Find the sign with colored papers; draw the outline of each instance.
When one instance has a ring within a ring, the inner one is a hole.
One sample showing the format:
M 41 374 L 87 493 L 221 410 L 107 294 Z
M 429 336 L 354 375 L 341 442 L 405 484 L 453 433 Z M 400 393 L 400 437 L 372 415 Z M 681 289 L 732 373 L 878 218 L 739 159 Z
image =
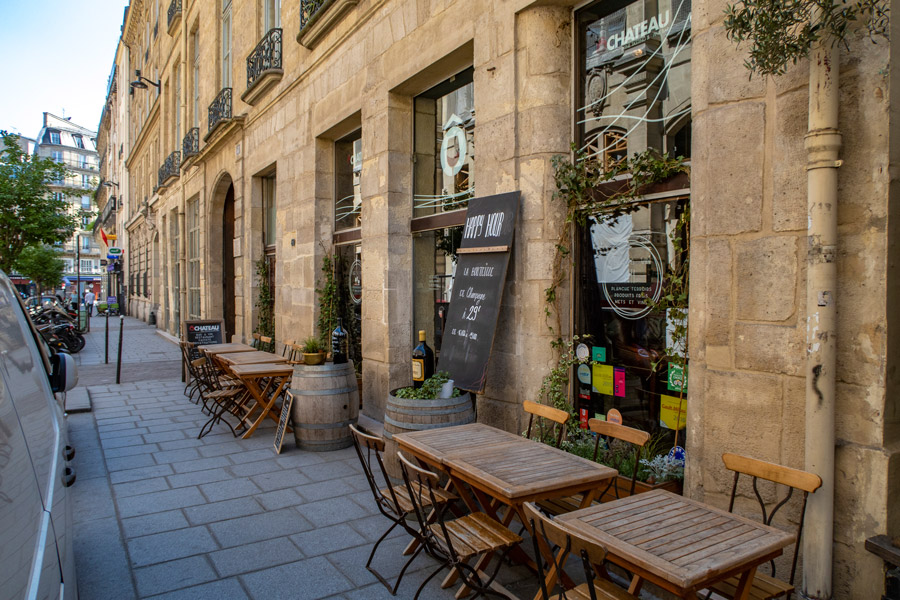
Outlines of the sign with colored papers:
M 666 395 L 660 395 L 660 426 L 670 429 L 683 429 L 686 425 L 687 397 L 680 398 Z

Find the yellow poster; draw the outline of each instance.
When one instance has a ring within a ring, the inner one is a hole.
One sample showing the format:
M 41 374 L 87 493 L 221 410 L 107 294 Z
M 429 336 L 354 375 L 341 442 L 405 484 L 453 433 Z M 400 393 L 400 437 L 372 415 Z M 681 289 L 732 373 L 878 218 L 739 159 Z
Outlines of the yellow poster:
M 676 420 L 677 422 L 677 429 L 683 429 L 686 425 L 687 396 L 680 399 L 677 397 L 665 395 L 661 395 L 660 425 L 670 429 L 676 429 Z M 680 407 L 680 416 L 679 413 L 679 405 Z
M 595 364 L 592 367 L 592 385 L 594 393 L 609 395 L 614 395 L 614 367 L 611 365 Z

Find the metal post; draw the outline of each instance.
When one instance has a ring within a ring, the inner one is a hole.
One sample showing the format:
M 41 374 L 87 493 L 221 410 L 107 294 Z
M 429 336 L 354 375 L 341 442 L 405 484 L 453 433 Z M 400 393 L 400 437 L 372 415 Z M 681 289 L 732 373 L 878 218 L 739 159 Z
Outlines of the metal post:
M 105 330 L 105 364 L 108 364 L 109 344 L 109 308 L 106 309 L 105 316 L 106 325 Z
M 116 384 L 120 384 L 122 350 L 123 338 L 124 316 L 119 315 L 120 323 L 119 340 L 117 354 L 117 359 Z
M 81 296 L 80 263 L 80 244 L 81 234 L 76 233 L 75 239 L 76 245 L 76 300 L 78 308 L 78 328 L 81 329 L 81 318 L 83 301 L 83 297 Z

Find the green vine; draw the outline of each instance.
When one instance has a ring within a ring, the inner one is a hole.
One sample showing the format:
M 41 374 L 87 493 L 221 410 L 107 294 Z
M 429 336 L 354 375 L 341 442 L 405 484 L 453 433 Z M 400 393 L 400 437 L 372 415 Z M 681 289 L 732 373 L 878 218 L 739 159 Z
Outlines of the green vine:
M 667 180 L 681 173 L 690 173 L 683 157 L 672 158 L 649 149 L 623 160 L 605 171 L 601 162 L 578 150 L 576 145 L 572 144 L 574 160 L 561 155 L 554 156 L 551 160 L 555 173 L 556 190 L 553 199 L 565 202 L 566 213 L 558 239 L 552 268 L 550 285 L 545 290 L 545 315 L 549 321 L 555 319 L 548 327 L 556 337 L 553 346 L 559 348 L 562 341 L 560 337 L 561 328 L 558 291 L 564 280 L 568 271 L 571 252 L 570 243 L 573 223 L 583 227 L 591 216 L 607 221 L 639 209 L 637 202 L 649 185 Z M 601 184 L 620 180 L 621 186 L 608 193 L 602 191 Z M 630 173 L 631 177 L 624 178 L 625 173 Z
M 569 397 L 569 379 L 574 367 L 582 364 L 595 365 L 590 359 L 577 357 L 575 350 L 578 344 L 589 340 L 591 336 L 581 336 L 575 335 L 570 339 L 557 341 L 555 345 L 559 352 L 556 364 L 544 378 L 538 394 L 539 402 L 567 412 L 571 415 L 567 423 L 566 437 L 571 439 L 579 431 L 579 421 Z
M 821 38 L 826 36 L 847 46 L 848 31 L 852 22 L 864 22 L 873 44 L 878 37 L 888 38 L 890 22 L 887 0 L 858 0 L 854 2 L 841 2 L 833 0 L 743 0 L 727 6 L 724 24 L 728 38 L 738 43 L 750 41 L 749 57 L 744 64 L 753 73 L 765 75 L 781 75 L 786 71 L 788 64 L 795 64 L 801 59 L 808 57 L 812 45 Z
M 340 308 L 339 304 L 338 289 L 335 274 L 334 259 L 330 252 L 325 252 L 322 257 L 321 274 L 322 286 L 316 287 L 315 292 L 319 300 L 319 312 L 317 322 L 317 330 L 321 344 L 325 348 L 330 348 L 331 332 L 336 326 Z
M 269 281 L 269 264 L 266 256 L 262 256 L 256 263 L 256 272 L 258 279 L 258 293 L 255 306 L 258 310 L 258 322 L 255 332 L 263 336 L 274 337 L 275 333 L 274 306 L 274 296 Z

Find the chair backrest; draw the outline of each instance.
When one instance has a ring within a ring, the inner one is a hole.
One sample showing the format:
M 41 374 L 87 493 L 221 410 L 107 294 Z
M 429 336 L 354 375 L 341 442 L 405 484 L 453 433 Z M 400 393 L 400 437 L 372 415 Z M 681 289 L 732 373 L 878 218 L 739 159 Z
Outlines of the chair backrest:
M 633 449 L 634 466 L 629 494 L 633 496 L 636 485 L 641 450 L 650 438 L 650 433 L 619 424 L 597 419 L 589 419 L 588 426 L 591 432 L 598 434 L 593 455 L 595 462 L 598 456 L 600 436 L 616 439 L 631 444 Z M 615 484 L 616 479 L 614 477 L 607 489 Z M 620 465 L 614 463 L 613 467 L 618 469 Z M 616 497 L 618 497 L 618 487 L 616 486 Z
M 796 532 L 796 540 L 793 552 L 791 572 L 788 582 L 793 585 L 798 557 L 798 551 L 809 493 L 815 492 L 822 484 L 821 478 L 815 474 L 731 453 L 723 453 L 722 458 L 726 468 L 734 472 L 734 477 L 729 507 L 729 512 L 733 512 L 740 476 L 744 474 L 752 478 L 752 489 L 761 509 L 762 522 L 767 525 L 771 525 L 775 515 L 791 498 L 795 489 L 802 491 L 802 501 L 799 520 Z M 759 491 L 757 485 L 759 478 L 786 487 L 787 491 L 784 498 L 775 501 L 774 506 L 768 508 Z M 774 561 L 771 561 L 772 576 L 776 577 Z
M 596 591 L 593 584 L 595 577 L 595 565 L 602 565 L 607 553 L 606 549 L 598 543 L 585 539 L 574 532 L 563 528 L 543 514 L 535 504 L 529 502 L 523 505 L 527 522 L 526 526 L 532 535 L 542 598 L 548 600 L 551 596 L 563 600 L 568 598 L 562 584 L 562 578 L 557 579 L 558 590 L 547 590 L 546 585 L 541 547 L 544 543 L 544 549 L 559 547 L 562 553 L 545 553 L 553 555 L 555 564 L 551 567 L 558 572 L 562 571 L 569 553 L 581 558 L 591 599 L 596 600 Z
M 362 432 L 355 426 L 351 424 L 349 426 L 356 451 L 376 502 L 382 512 L 389 510 L 388 517 L 394 519 L 401 517 L 404 513 L 401 508 L 383 462 L 383 455 L 385 443 L 382 438 Z M 381 486 L 376 476 L 376 468 L 386 486 L 390 497 L 389 501 L 381 492 Z
M 268 336 L 260 336 L 259 350 L 267 352 L 274 352 L 274 347 L 275 347 L 273 338 Z
M 293 346 L 295 342 L 294 340 L 288 340 L 283 343 L 282 356 L 291 360 L 293 356 Z
M 525 399 L 523 406 L 525 412 L 529 414 L 529 420 L 526 437 L 531 438 L 535 418 L 537 416 L 539 436 L 542 441 L 545 437 L 545 420 L 554 424 L 550 426 L 550 435 L 555 435 L 555 439 L 554 446 L 559 447 L 564 438 L 566 427 L 566 423 L 571 415 L 566 411 L 531 401 Z
M 451 559 L 458 556 L 453 546 L 451 537 L 445 525 L 444 517 L 449 503 L 439 503 L 433 489 L 439 485 L 440 478 L 437 474 L 414 464 L 398 451 L 397 455 L 399 459 L 404 482 L 416 516 L 422 537 L 420 541 L 429 546 L 429 553 L 440 555 L 449 550 Z M 441 542 L 436 544 L 435 530 L 429 524 L 437 522 L 443 537 Z M 434 512 L 429 514 L 427 510 L 429 506 Z
M 252 332 L 252 338 L 251 347 L 258 349 L 260 348 L 260 343 L 261 335 L 258 333 L 254 332 L 253 334 Z

